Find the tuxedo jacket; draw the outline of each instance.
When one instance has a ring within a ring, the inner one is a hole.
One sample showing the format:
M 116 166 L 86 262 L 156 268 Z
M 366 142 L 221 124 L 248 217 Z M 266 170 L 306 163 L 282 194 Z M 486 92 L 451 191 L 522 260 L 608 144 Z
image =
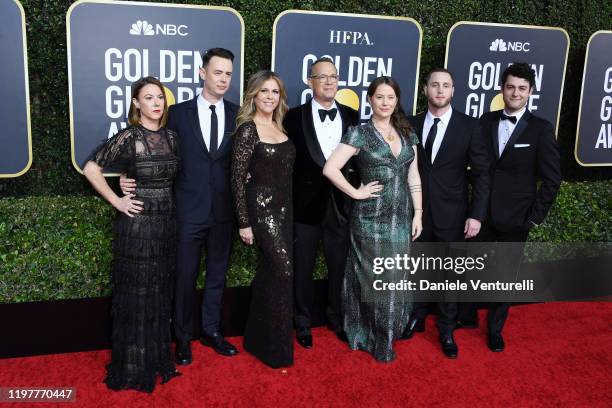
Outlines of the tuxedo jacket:
M 211 155 L 205 144 L 199 121 L 197 103 L 198 97 L 169 107 L 169 118 L 167 127 L 177 132 L 178 136 L 180 152 L 180 170 L 175 181 L 175 193 L 177 213 L 177 222 L 182 223 L 211 225 L 233 221 L 234 217 L 230 178 L 232 143 L 232 134 L 236 127 L 236 119 L 239 106 L 224 100 L 225 122 L 223 140 L 216 153 Z
M 417 144 L 418 164 L 423 193 L 424 220 L 430 214 L 434 229 L 448 229 L 463 228 L 466 218 L 472 218 L 482 221 L 486 218 L 489 195 L 489 160 L 486 142 L 481 133 L 477 120 L 454 109 L 433 164 L 427 156 L 423 143 Z M 408 118 L 422 142 L 422 136 L 426 112 Z M 471 203 L 468 196 L 468 183 L 472 185 Z
M 561 183 L 560 154 L 553 127 L 551 123 L 526 111 L 518 122 L 503 152 L 499 157 L 498 129 L 502 110 L 484 113 L 480 119 L 482 132 L 488 141 L 489 156 L 491 163 L 491 191 L 489 217 L 492 224 L 496 229 L 506 232 L 524 231 L 544 221 L 546 215 L 553 203 Z M 538 188 L 538 180 L 542 182 Z
M 284 126 L 289 138 L 294 142 L 296 150 L 296 159 L 294 165 L 293 186 L 294 222 L 313 225 L 320 223 L 325 215 L 328 203 L 331 200 L 337 215 L 342 222 L 347 220 L 351 202 L 349 197 L 334 187 L 331 183 L 322 173 L 326 160 L 316 136 L 312 112 L 312 103 L 309 101 L 304 104 L 289 110 L 284 119 Z M 342 120 L 342 135 L 349 127 L 359 124 L 359 116 L 358 112 L 349 107 L 336 102 L 338 113 Z M 349 164 L 342 171 L 348 179 Z

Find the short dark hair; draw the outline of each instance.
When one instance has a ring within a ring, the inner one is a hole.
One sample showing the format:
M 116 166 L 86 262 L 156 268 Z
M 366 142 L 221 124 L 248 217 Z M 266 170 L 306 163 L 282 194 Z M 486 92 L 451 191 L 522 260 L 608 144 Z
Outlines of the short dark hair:
M 427 75 L 425 79 L 425 84 L 426 86 L 431 78 L 431 76 L 435 73 L 447 73 L 451 78 L 451 80 L 454 86 L 454 77 L 452 73 L 452 72 L 447 69 L 438 67 L 431 70 Z
M 506 68 L 502 74 L 501 83 L 502 81 L 502 87 L 504 86 L 508 76 L 510 75 L 527 80 L 530 84 L 530 88 L 534 87 L 535 83 L 535 72 L 528 63 L 524 62 L 515 62 Z
M 309 69 L 309 77 L 312 77 L 312 74 L 314 66 L 320 63 L 325 62 L 331 63 L 331 64 L 335 66 L 335 65 L 332 59 L 328 57 L 322 57 L 313 62 Z
M 209 63 L 212 57 L 218 57 L 228 59 L 233 62 L 234 60 L 234 54 L 230 51 L 224 48 L 210 48 L 206 52 L 202 54 L 202 68 L 205 68 Z

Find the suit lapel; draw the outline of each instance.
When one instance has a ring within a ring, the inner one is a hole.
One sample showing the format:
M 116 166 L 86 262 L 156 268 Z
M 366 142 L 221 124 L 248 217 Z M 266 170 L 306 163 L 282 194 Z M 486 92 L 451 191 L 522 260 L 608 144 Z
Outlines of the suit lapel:
M 347 111 L 345 106 L 337 102 L 336 101 L 336 105 L 338 109 L 342 123 L 342 135 L 344 135 L 348 129 L 349 123 L 349 119 Z
M 432 165 L 440 164 L 445 158 L 445 154 L 453 143 L 455 142 L 455 138 L 451 135 L 455 131 L 460 134 L 463 129 L 456 129 L 460 126 L 458 120 L 459 115 L 454 111 L 446 127 L 445 133 L 438 150 L 436 156 L 434 163 Z
M 218 149 L 215 158 L 223 155 L 224 150 L 225 150 L 230 146 L 231 136 L 233 132 L 232 130 L 236 124 L 231 122 L 233 121 L 235 122 L 235 116 L 231 106 L 228 102 L 224 100 L 224 118 L 225 116 L 224 125 L 224 131 L 223 138 L 221 144 Z
M 513 131 L 499 159 L 501 160 L 506 154 L 513 146 L 518 138 L 525 130 L 527 126 L 530 114 L 530 113 L 527 109 L 518 122 Z
M 414 117 L 415 132 L 421 142 L 417 144 L 418 157 L 421 158 L 423 164 L 425 164 L 429 167 L 431 167 L 431 162 L 430 164 L 429 158 L 426 157 L 426 153 L 424 147 L 423 134 L 423 130 L 426 112 L 422 112 Z
M 495 113 L 495 115 L 491 123 L 491 130 L 492 144 L 494 151 L 494 155 L 497 160 L 500 158 L 499 153 L 499 122 L 501 114 L 501 110 Z
M 199 122 L 199 118 L 197 104 L 197 98 L 201 96 L 197 96 L 197 97 L 193 99 L 189 106 L 188 110 L 188 114 L 193 136 L 197 139 L 197 141 L 205 152 L 209 155 L 209 152 L 204 142 L 203 136 Z
M 312 102 L 310 101 L 303 105 L 302 114 L 302 127 L 306 146 L 312 158 L 320 167 L 324 167 L 326 161 L 318 141 L 315 131 L 312 113 Z

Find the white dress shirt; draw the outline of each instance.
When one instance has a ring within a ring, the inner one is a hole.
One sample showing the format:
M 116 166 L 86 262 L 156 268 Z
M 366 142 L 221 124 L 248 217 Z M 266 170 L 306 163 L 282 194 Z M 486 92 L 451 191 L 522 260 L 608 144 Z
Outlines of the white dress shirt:
M 446 113 L 439 117 L 440 120 L 437 125 L 437 130 L 435 139 L 432 148 L 432 155 L 431 162 L 434 162 L 444 137 L 447 127 L 452 115 L 452 108 L 449 108 Z M 429 111 L 428 111 L 425 117 L 423 128 L 423 132 L 421 136 L 422 146 L 425 147 L 427 141 L 427 137 L 436 117 Z
M 321 105 L 313 98 L 312 101 L 312 113 L 315 131 L 319 144 L 326 160 L 330 157 L 333 152 L 340 142 L 342 135 L 342 121 L 339 109 L 333 121 L 330 118 L 328 114 L 325 118 L 325 122 L 321 122 L 319 113 L 319 109 L 323 109 L 327 110 L 331 109 L 338 109 L 335 101 L 329 109 L 325 108 Z
M 512 115 L 508 114 L 504 108 L 503 114 L 507 116 L 515 116 L 517 119 L 516 123 L 512 123 L 511 121 L 507 120 L 500 120 L 498 127 L 498 138 L 499 156 L 501 156 L 516 126 L 522 117 L 526 110 L 525 106 L 521 111 L 513 113 Z
M 212 104 L 206 100 L 201 94 L 197 99 L 197 104 L 199 123 L 206 147 L 210 152 L 210 138 L 211 116 L 212 112 L 210 108 Z M 217 149 L 221 144 L 223 139 L 225 122 L 224 105 L 223 98 L 213 105 L 215 105 L 215 110 L 218 121 L 218 131 L 217 142 L 218 142 Z

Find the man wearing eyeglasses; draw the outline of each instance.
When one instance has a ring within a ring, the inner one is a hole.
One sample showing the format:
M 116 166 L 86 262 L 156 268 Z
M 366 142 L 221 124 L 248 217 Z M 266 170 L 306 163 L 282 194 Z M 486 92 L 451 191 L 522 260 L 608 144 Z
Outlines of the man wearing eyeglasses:
M 323 57 L 314 62 L 310 68 L 308 83 L 313 93 L 312 100 L 290 110 L 285 117 L 284 126 L 296 149 L 293 180 L 294 226 L 295 325 L 297 342 L 305 348 L 312 348 L 311 332 L 314 291 L 313 273 L 319 244 L 322 240 L 328 275 L 328 301 L 327 312 L 328 326 L 341 340 L 345 340 L 341 307 L 341 290 L 349 243 L 348 212 L 350 208 L 350 198 L 334 187 L 322 173 L 325 163 L 339 143 L 342 136 L 349 126 L 357 125 L 359 121 L 358 112 L 335 101 L 338 85 L 338 72 L 331 58 Z M 349 168 L 348 164 L 344 170 L 348 176 Z

